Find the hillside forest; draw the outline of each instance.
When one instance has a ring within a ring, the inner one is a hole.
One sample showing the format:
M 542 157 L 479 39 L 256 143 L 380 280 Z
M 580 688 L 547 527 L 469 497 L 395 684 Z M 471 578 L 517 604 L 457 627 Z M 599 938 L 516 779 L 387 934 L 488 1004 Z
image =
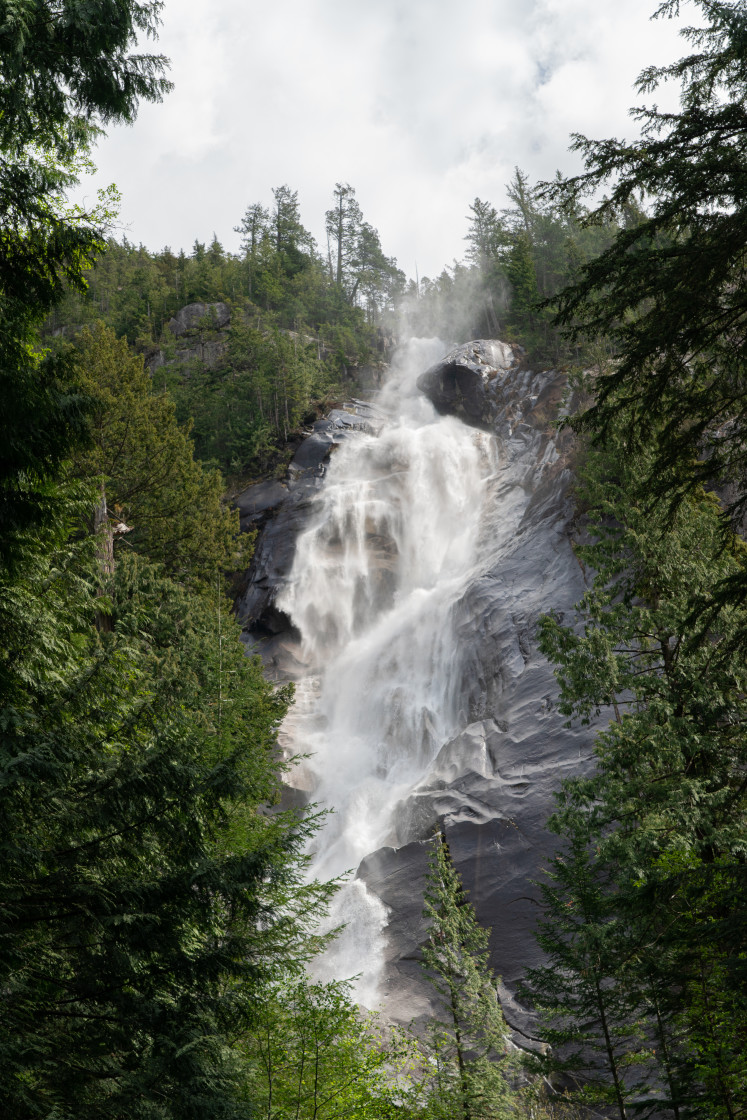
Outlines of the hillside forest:
M 682 91 L 678 112 L 641 108 L 637 141 L 574 139 L 584 172 L 535 184 L 517 168 L 501 210 L 482 199 L 465 200 L 464 255 L 433 278 L 406 279 L 346 182 L 331 185 L 322 247 L 305 229 L 298 192 L 286 183 L 236 216 L 240 251 L 195 242 L 189 251 L 153 250 L 109 237 L 117 199 L 108 193 L 87 213 L 67 200 L 103 127 L 134 120 L 139 105 L 167 97 L 166 59 L 136 46 L 158 30 L 160 4 L 151 0 L 0 0 L 0 814 L 0 1113 L 11 1120 L 331 1120 L 341 1116 L 366 1120 L 578 1120 L 595 1117 L 739 1120 L 747 1116 L 747 574 L 746 328 L 747 12 L 741 0 L 690 0 L 701 23 L 683 32 L 688 51 L 679 62 L 640 75 L 641 96 L 669 80 Z M 308 843 L 321 822 L 315 811 L 282 810 L 277 730 L 294 696 L 264 679 L 259 658 L 246 656 L 230 601 L 231 578 L 248 566 L 252 545 L 229 498 L 250 481 L 282 476 L 307 424 L 336 402 L 379 386 L 398 340 L 432 334 L 451 342 L 493 336 L 519 345 L 532 367 L 563 368 L 582 406 L 562 422 L 574 437 L 579 561 L 591 578 L 573 619 L 549 614 L 540 622 L 539 645 L 556 668 L 562 715 L 581 724 L 609 709 L 614 716 L 596 739 L 596 770 L 559 787 L 551 825 L 559 845 L 535 891 L 546 963 L 526 974 L 523 995 L 537 1013 L 539 1047 L 525 1053 L 510 1042 L 481 929 L 439 832 L 434 836 L 424 906 L 429 925 L 422 966 L 443 1014 L 417 1035 L 357 1008 L 348 981 L 312 982 L 306 969 L 334 934 L 318 932 L 339 883 L 308 881 Z M 678 0 L 663 0 L 658 15 L 677 14 Z

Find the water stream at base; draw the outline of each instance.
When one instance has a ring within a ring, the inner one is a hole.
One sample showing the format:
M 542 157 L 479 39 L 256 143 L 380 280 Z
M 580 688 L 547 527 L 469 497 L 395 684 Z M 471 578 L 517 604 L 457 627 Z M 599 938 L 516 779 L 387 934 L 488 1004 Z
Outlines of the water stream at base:
M 303 782 L 318 805 L 335 809 L 315 841 L 312 875 L 325 879 L 355 868 L 363 857 L 391 840 L 391 808 L 417 784 L 440 748 L 459 728 L 459 652 L 453 631 L 453 607 L 479 569 L 481 522 L 489 483 L 496 469 L 493 437 L 437 412 L 415 387 L 416 377 L 446 349 L 438 340 L 413 340 L 398 353 L 389 379 L 376 402 L 385 418 L 378 435 L 362 433 L 344 442 L 332 457 L 316 512 L 299 538 L 289 582 L 277 603 L 301 631 L 306 674 L 297 684 L 297 700 L 288 728 L 296 751 L 310 756 L 301 763 Z M 348 926 L 318 967 L 319 978 L 360 975 L 355 994 L 363 1004 L 374 1006 L 387 908 L 356 879 L 340 890 L 329 921 Z

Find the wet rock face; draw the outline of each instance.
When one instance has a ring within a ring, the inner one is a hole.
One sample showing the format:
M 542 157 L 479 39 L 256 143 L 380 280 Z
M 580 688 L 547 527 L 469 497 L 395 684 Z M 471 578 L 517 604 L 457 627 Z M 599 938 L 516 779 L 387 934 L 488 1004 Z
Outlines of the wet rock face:
M 456 348 L 422 374 L 417 381 L 418 388 L 430 399 L 439 412 L 456 415 L 472 424 L 489 425 L 494 416 L 494 400 L 493 385 L 498 375 L 517 368 L 520 356 L 508 344 L 495 340 L 476 340 Z
M 245 590 L 236 603 L 237 616 L 243 627 L 246 646 L 261 655 L 270 676 L 277 680 L 293 678 L 297 663 L 298 634 L 287 615 L 276 607 L 277 594 L 285 584 L 292 566 L 297 538 L 312 516 L 330 455 L 339 444 L 361 431 L 375 431 L 379 422 L 373 409 L 364 402 L 351 402 L 349 408 L 333 410 L 328 417 L 315 422 L 298 448 L 289 467 L 287 480 L 281 481 L 268 480 L 246 488 L 236 499 L 242 530 L 259 529 L 258 536 Z
M 547 426 L 560 412 L 566 380 L 555 372 L 536 373 L 510 365 L 507 346 L 479 342 L 453 353 L 419 379 L 419 386 L 431 396 L 443 385 L 450 389 L 452 370 L 465 369 L 473 381 L 466 395 L 455 373 L 453 407 L 460 416 L 472 409 L 472 422 L 484 426 L 486 414 L 499 442 L 500 460 L 484 531 L 492 540 L 489 567 L 477 574 L 457 604 L 455 620 L 460 671 L 461 731 L 444 745 L 419 784 L 397 805 L 391 845 L 363 860 L 358 873 L 389 908 L 388 945 L 382 990 L 390 1016 L 403 1021 L 429 1014 L 429 990 L 421 975 L 419 947 L 424 937 L 420 886 L 426 871 L 430 835 L 440 826 L 480 921 L 491 931 L 491 961 L 503 981 L 500 997 L 517 1043 L 530 1044 L 534 1020 L 515 997 L 523 972 L 541 958 L 532 934 L 537 917 L 539 892 L 536 884 L 558 841 L 546 828 L 562 779 L 590 768 L 595 728 L 567 728 L 557 709 L 558 686 L 550 665 L 537 648 L 537 621 L 548 610 L 569 614 L 585 590 L 585 577 L 571 546 L 574 510 L 569 490 L 572 479 L 570 438 Z M 474 352 L 505 357 L 506 369 L 473 362 Z M 483 401 L 479 416 L 469 402 Z M 466 365 L 458 365 L 460 351 L 466 354 Z
M 488 557 L 454 606 L 460 718 L 458 731 L 441 749 L 415 787 L 399 796 L 388 843 L 362 860 L 357 874 L 388 908 L 387 945 L 381 992 L 388 1015 L 405 1023 L 431 1014 L 432 988 L 423 980 L 419 951 L 427 933 L 422 916 L 422 889 L 434 827 L 441 827 L 480 921 L 491 930 L 491 962 L 503 981 L 501 1000 L 517 1041 L 526 1043 L 533 1030 L 531 1016 L 516 997 L 520 977 L 540 956 L 532 931 L 538 914 L 536 881 L 557 845 L 545 826 L 562 779 L 590 768 L 595 727 L 569 729 L 557 709 L 558 688 L 551 667 L 537 648 L 537 619 L 549 610 L 568 615 L 585 590 L 585 575 L 573 551 L 572 450 L 570 437 L 550 426 L 565 403 L 566 384 L 562 373 L 529 371 L 507 343 L 479 340 L 453 351 L 419 377 L 418 385 L 438 408 L 495 433 L 499 459 L 482 527 L 481 554 Z M 371 420 L 350 412 L 317 424 L 293 462 L 290 482 L 253 487 L 238 499 L 244 524 L 258 524 L 272 512 L 257 545 L 252 582 L 240 608 L 252 635 L 261 639 L 266 664 L 277 677 L 292 676 L 293 642 L 288 620 L 273 617 L 274 597 L 289 573 L 297 536 L 312 511 L 332 446 Z

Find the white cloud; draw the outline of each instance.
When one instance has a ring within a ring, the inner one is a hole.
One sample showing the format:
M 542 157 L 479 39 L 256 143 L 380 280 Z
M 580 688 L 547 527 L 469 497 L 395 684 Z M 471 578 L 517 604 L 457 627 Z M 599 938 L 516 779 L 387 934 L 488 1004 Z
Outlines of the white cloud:
M 681 52 L 672 22 L 650 22 L 651 0 L 493 0 L 377 0 L 355 6 L 350 0 L 277 0 L 268 6 L 231 0 L 207 8 L 193 0 L 166 0 L 159 50 L 171 58 L 175 90 L 162 105 L 144 105 L 134 128 L 114 130 L 98 149 L 99 182 L 116 181 L 123 194 L 122 218 L 130 238 L 157 249 L 165 244 L 189 249 L 194 239 L 208 240 L 214 230 L 226 246 L 236 248 L 234 228 L 250 201 L 271 202 L 271 188 L 285 182 L 298 189 L 305 222 L 319 238 L 335 180 L 354 184 L 366 217 L 379 229 L 385 251 L 395 255 L 408 273 L 436 274 L 445 263 L 463 255 L 467 208 L 476 195 L 503 205 L 503 189 L 517 163 L 536 179 L 576 168 L 567 152 L 569 131 L 599 136 L 630 134 L 634 127 L 625 112 L 636 99 L 631 85 L 644 64 L 667 61 Z

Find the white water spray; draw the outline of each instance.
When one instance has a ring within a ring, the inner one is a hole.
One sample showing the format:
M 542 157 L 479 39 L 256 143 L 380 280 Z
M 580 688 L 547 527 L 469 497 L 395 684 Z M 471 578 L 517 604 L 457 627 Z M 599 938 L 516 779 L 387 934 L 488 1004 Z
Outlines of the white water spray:
M 458 728 L 459 655 L 453 631 L 453 608 L 479 567 L 481 521 L 489 480 L 495 471 L 493 437 L 437 413 L 415 386 L 415 378 L 446 349 L 435 340 L 414 340 L 400 354 L 377 403 L 387 417 L 378 435 L 363 434 L 342 444 L 331 460 L 317 512 L 299 539 L 289 583 L 277 601 L 301 632 L 308 676 L 298 683 L 298 701 L 289 727 L 295 751 L 312 756 L 302 766 L 316 802 L 335 811 L 315 841 L 313 875 L 325 879 L 355 868 L 363 857 L 391 840 L 391 808 L 419 781 L 442 745 Z M 356 996 L 369 1006 L 374 1002 L 385 907 L 356 880 L 339 892 L 332 919 L 349 926 L 321 967 L 324 976 L 363 973 Z

